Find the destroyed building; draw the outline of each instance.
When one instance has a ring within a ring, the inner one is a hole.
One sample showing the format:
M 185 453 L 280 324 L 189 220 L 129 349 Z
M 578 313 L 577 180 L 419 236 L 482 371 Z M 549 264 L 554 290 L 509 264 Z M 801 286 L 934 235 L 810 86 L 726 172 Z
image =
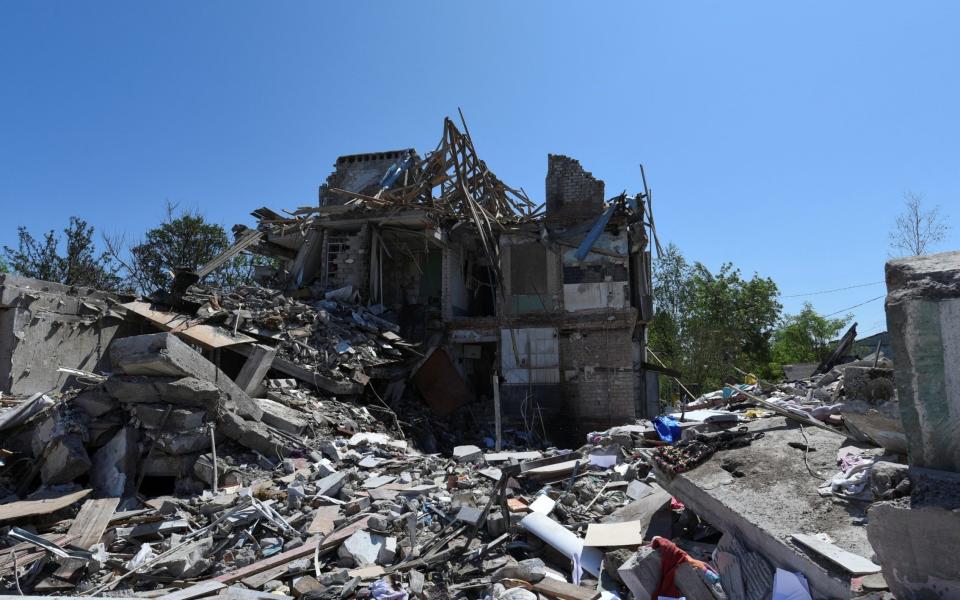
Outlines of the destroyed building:
M 261 207 L 256 228 L 238 227 L 234 246 L 197 271 L 179 271 L 168 289 L 138 299 L 9 275 L 0 275 L 0 592 L 167 600 L 220 599 L 643 600 L 659 598 L 779 600 L 956 598 L 960 587 L 953 549 L 960 532 L 960 386 L 955 375 L 960 351 L 960 251 L 887 263 L 887 335 L 853 357 L 856 323 L 837 343 L 829 359 L 782 383 L 749 376 L 659 414 L 654 367 L 644 361 L 645 326 L 651 316 L 649 244 L 656 246 L 648 191 L 604 199 L 603 184 L 568 156 L 549 156 L 543 207 L 498 180 L 477 157 L 469 137 L 446 120 L 441 145 L 422 159 L 412 149 L 341 157 L 320 191 L 318 205 L 282 213 Z M 242 251 L 277 259 L 257 271 L 258 284 L 223 290 L 203 285 L 203 276 Z
M 558 443 L 581 439 L 585 433 L 658 412 L 657 378 L 645 362 L 646 323 L 652 317 L 650 238 L 644 221 L 646 193 L 606 200 L 604 184 L 570 157 L 548 155 L 544 206 L 536 209 L 524 194 L 501 183 L 476 156 L 471 140 L 447 119 L 440 147 L 422 161 L 412 149 L 342 156 L 319 192 L 319 205 L 286 217 L 266 208 L 255 211 L 261 238 L 249 249 L 281 260 L 285 285 L 289 292 L 315 298 L 339 289 L 366 305 L 393 312 L 405 340 L 426 343 L 427 357 L 413 379 L 428 404 L 442 414 L 468 403 L 474 413 L 493 419 L 494 398 L 498 397 L 504 423 L 528 427 Z

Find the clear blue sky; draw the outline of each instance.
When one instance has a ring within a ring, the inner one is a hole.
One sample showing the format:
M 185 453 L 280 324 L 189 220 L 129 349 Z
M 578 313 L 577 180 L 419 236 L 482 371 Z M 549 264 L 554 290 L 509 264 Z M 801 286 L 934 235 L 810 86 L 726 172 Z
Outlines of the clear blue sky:
M 100 230 L 137 235 L 161 218 L 166 198 L 197 209 L 224 225 L 251 221 L 248 212 L 257 207 L 291 208 L 316 202 L 316 189 L 340 154 L 413 146 L 423 152 L 437 144 L 443 117 L 463 108 L 480 154 L 502 179 L 542 200 L 547 152 L 570 154 L 607 183 L 608 195 L 640 188 L 637 164 L 646 164 L 661 241 L 677 243 L 688 257 L 716 269 L 724 260 L 775 279 L 785 295 L 882 281 L 889 229 L 906 190 L 919 192 L 951 214 L 954 227 L 942 249 L 960 248 L 960 43 L 960 3 L 828 2 L 626 2 L 402 2 L 7 2 L 0 6 L 0 244 L 13 244 L 18 223 L 36 232 L 65 225 L 70 214 L 84 216 Z M 881 285 L 809 297 L 820 312 L 832 312 L 884 293 Z M 885 328 L 881 300 L 854 310 L 864 335 Z M 798 311 L 803 298 L 786 298 L 787 311 Z

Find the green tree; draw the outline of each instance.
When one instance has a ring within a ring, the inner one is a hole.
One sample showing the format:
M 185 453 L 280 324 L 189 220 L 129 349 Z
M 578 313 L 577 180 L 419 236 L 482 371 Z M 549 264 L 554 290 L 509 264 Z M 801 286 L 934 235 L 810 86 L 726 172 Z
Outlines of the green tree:
M 772 355 L 774 363 L 773 368 L 779 371 L 782 365 L 786 364 L 820 362 L 829 356 L 832 350 L 829 342 L 837 337 L 840 332 L 853 318 L 849 315 L 842 318 L 831 319 L 819 315 L 809 302 L 804 304 L 802 310 L 794 315 L 785 315 L 773 336 Z
M 656 351 L 659 358 L 679 368 L 682 358 L 682 349 L 680 342 L 683 338 L 683 327 L 690 297 L 691 268 L 676 245 L 671 242 L 653 265 L 653 294 L 656 310 L 649 326 L 648 344 Z
M 125 242 L 122 237 L 105 239 L 114 258 L 124 267 L 127 283 L 130 288 L 141 293 L 148 294 L 159 289 L 168 289 L 175 273 L 178 269 L 196 270 L 226 250 L 232 243 L 221 225 L 209 222 L 198 211 L 177 211 L 176 204 L 168 203 L 166 207 L 166 218 L 160 225 L 147 231 L 142 239 L 124 252 Z M 206 282 L 225 288 L 230 288 L 248 281 L 253 265 L 262 263 L 258 258 L 240 255 L 206 277 Z
M 648 331 L 648 344 L 668 366 L 682 372 L 684 384 L 696 385 L 705 391 L 719 388 L 726 382 L 740 378 L 736 369 L 751 371 L 762 377 L 771 377 L 771 339 L 783 308 L 777 300 L 778 290 L 773 280 L 755 274 L 747 280 L 730 263 L 722 265 L 715 275 L 704 264 L 687 262 L 677 247 L 671 243 L 654 265 L 654 295 L 656 310 Z M 670 387 L 669 379 L 661 378 L 661 393 L 665 398 Z
M 685 373 L 705 389 L 717 389 L 727 382 L 739 378 L 736 369 L 751 371 L 762 377 L 770 377 L 771 338 L 782 308 L 777 300 L 778 290 L 773 280 L 754 274 L 748 281 L 729 263 L 722 265 L 718 273 L 714 274 L 698 262 L 693 269 L 691 277 L 692 292 L 685 321 Z
M 66 254 L 60 254 L 61 238 L 52 230 L 44 234 L 41 240 L 36 239 L 24 226 L 18 227 L 18 247 L 14 249 L 8 246 L 3 247 L 10 268 L 15 272 L 28 277 L 70 285 L 87 286 L 114 292 L 120 288 L 121 279 L 117 274 L 117 268 L 108 252 L 97 253 L 93 240 L 94 228 L 78 217 L 71 217 L 68 226 L 63 230 L 64 238 L 62 245 Z

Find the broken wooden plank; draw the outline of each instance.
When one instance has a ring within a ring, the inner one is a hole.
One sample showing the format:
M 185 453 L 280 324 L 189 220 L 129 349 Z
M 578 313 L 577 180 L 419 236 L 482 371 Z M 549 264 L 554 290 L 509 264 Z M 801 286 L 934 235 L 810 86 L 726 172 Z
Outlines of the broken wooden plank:
M 549 597 L 564 600 L 596 600 L 602 595 L 597 590 L 560 581 L 547 577 L 537 583 L 532 585 L 532 590 L 543 594 Z
M 264 377 L 272 366 L 275 357 L 277 353 L 277 348 L 260 344 L 253 344 L 251 347 L 251 353 L 247 355 L 247 358 L 234 382 L 246 393 L 251 396 L 254 396 Z
M 365 527 L 371 515 L 367 515 L 355 522 L 339 530 L 324 538 L 317 536 L 310 538 L 301 546 L 267 558 L 237 570 L 226 573 L 215 578 L 215 580 L 226 584 L 234 583 L 247 577 L 303 557 L 314 553 L 318 546 L 320 552 L 336 547 L 344 540 L 357 531 Z
M 105 530 L 109 524 L 119 503 L 120 498 L 101 498 L 86 500 L 75 518 L 73 523 L 68 531 L 68 535 L 77 535 L 74 545 L 85 550 L 89 550 L 90 546 L 99 543 Z
M 208 348 L 218 348 L 242 344 L 252 344 L 256 339 L 239 332 L 235 333 L 221 326 L 200 323 L 186 315 L 172 311 L 155 309 L 147 302 L 135 301 L 119 305 L 131 312 L 144 318 L 161 330 L 170 332 Z
M 194 585 L 163 596 L 158 600 L 189 600 L 208 595 L 226 587 L 226 584 L 216 580 L 207 580 Z
M 41 515 L 49 514 L 68 507 L 89 495 L 92 489 L 85 489 L 76 492 L 55 498 L 50 498 L 39 500 L 30 500 L 18 501 L 0 505 L 0 522 Z

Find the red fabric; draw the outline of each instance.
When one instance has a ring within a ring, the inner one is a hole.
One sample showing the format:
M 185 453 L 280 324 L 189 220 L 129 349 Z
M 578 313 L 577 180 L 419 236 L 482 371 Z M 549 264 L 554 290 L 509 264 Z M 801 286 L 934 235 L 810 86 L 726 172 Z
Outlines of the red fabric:
M 651 546 L 660 554 L 662 564 L 660 585 L 655 596 L 661 596 L 680 597 L 680 592 L 673 581 L 678 567 L 685 562 L 689 562 L 693 566 L 699 569 L 710 569 L 707 564 L 693 558 L 671 541 L 659 536 L 653 538 Z

